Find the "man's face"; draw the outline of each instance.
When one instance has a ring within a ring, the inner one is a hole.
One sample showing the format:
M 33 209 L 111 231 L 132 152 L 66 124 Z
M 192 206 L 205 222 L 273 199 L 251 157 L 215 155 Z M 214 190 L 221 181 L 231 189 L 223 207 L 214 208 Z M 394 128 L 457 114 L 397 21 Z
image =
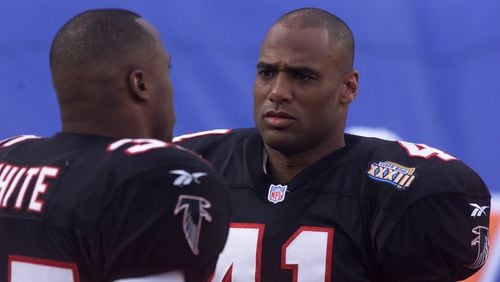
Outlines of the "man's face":
M 331 143 L 343 131 L 347 110 L 347 105 L 341 101 L 342 91 L 346 90 L 343 80 L 343 68 L 337 62 L 335 50 L 329 42 L 327 30 L 322 28 L 288 28 L 278 24 L 270 29 L 263 43 L 257 66 L 257 74 L 254 84 L 254 117 L 256 125 L 261 134 L 266 145 L 285 154 L 291 154 L 308 151 L 323 144 Z

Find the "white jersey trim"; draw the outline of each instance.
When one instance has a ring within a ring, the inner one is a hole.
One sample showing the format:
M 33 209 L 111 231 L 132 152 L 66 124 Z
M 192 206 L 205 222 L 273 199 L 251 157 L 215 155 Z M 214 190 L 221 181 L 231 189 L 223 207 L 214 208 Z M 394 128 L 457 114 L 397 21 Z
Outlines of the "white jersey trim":
M 30 139 L 38 139 L 42 138 L 42 137 L 34 135 L 18 135 L 20 136 L 16 136 L 1 140 L 0 141 L 0 147 L 7 147 L 20 142 Z
M 184 140 L 196 137 L 208 135 L 223 135 L 228 133 L 232 131 L 232 129 L 212 129 L 214 130 L 210 130 L 193 133 L 181 135 L 173 138 L 172 142 L 177 142 L 184 141 Z

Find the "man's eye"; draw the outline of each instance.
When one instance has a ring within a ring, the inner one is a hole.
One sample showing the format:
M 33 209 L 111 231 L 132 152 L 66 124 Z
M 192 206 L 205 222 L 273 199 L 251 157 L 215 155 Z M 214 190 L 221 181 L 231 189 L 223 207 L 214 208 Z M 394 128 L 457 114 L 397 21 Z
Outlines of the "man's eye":
M 259 73 L 260 76 L 263 77 L 270 77 L 274 74 L 270 71 L 266 70 L 260 70 Z
M 312 79 L 312 77 L 310 76 L 299 73 L 294 73 L 293 76 L 296 79 L 303 81 L 308 81 Z

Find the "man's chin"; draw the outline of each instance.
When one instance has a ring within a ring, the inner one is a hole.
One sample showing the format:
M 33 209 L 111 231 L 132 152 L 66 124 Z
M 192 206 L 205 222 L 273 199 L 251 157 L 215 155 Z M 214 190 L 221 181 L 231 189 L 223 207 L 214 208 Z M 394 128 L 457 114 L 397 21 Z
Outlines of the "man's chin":
M 283 131 L 278 131 L 274 130 L 272 131 L 267 131 L 261 133 L 262 138 L 265 145 L 273 150 L 278 151 L 284 154 L 292 154 L 298 151 L 297 144 L 297 138 L 292 133 Z

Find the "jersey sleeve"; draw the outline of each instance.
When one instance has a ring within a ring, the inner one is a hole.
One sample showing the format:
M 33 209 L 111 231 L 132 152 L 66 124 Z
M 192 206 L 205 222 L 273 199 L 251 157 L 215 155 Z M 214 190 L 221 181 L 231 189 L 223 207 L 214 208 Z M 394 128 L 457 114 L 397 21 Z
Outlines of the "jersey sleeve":
M 435 184 L 444 185 L 460 185 L 467 186 L 468 193 L 457 191 L 460 189 L 448 189 L 451 191 L 427 195 L 413 202 L 404 210 L 382 245 L 378 257 L 378 262 L 386 277 L 390 277 L 390 281 L 452 281 L 463 280 L 477 271 L 485 262 L 488 255 L 488 248 L 490 204 L 490 198 L 489 193 L 483 182 L 472 171 L 468 171 L 469 176 L 465 176 L 459 181 L 451 183 L 433 180 Z
M 103 255 L 107 264 L 103 267 L 107 280 L 113 280 L 143 276 L 177 270 L 183 271 L 186 275 L 186 281 L 207 281 L 209 276 L 213 273 L 218 256 L 222 250 L 227 236 L 231 209 L 227 186 L 209 165 L 194 157 L 186 160 L 170 160 L 169 164 L 145 171 L 132 177 L 120 185 L 115 198 L 101 218 L 100 225 L 102 234 Z

